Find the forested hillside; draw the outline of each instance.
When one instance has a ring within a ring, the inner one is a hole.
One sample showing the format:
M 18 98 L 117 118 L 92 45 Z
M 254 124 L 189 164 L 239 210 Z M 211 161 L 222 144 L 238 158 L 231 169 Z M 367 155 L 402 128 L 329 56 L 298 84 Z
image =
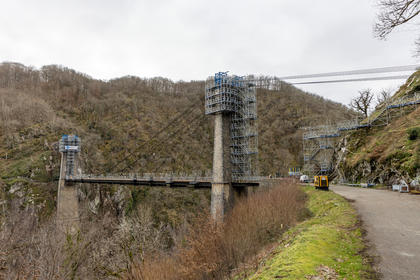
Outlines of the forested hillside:
M 82 151 L 81 155 L 84 172 L 96 174 L 146 172 L 210 173 L 212 162 L 212 117 L 204 115 L 204 81 L 174 82 L 164 78 L 145 79 L 129 76 L 106 81 L 98 80 L 64 67 L 53 65 L 43 67 L 39 70 L 16 63 L 2 63 L 0 67 L 0 180 L 2 200 L 10 202 L 17 198 L 17 205 L 37 205 L 37 209 L 46 217 L 54 212 L 60 156 L 58 152 L 58 141 L 63 134 L 78 134 L 82 140 Z M 316 95 L 305 93 L 284 82 L 279 91 L 258 89 L 259 170 L 261 175 L 273 174 L 277 172 L 286 173 L 288 166 L 301 166 L 301 127 L 350 117 L 352 112 L 342 105 L 324 99 Z M 92 212 L 105 208 L 115 213 L 124 213 L 127 207 L 133 209 L 139 200 L 161 201 L 161 195 L 168 198 L 162 206 L 154 208 L 154 216 L 159 219 L 170 220 L 172 224 L 180 222 L 180 209 L 186 209 L 169 200 L 183 195 L 180 190 L 175 196 L 163 192 L 153 196 L 137 189 L 123 195 L 117 187 L 89 187 L 83 186 L 80 196 L 96 203 L 89 206 Z M 191 198 L 193 208 L 207 202 Z
M 84 167 L 86 172 L 151 172 L 161 171 L 190 172 L 194 171 L 205 172 L 211 170 L 212 144 L 212 118 L 204 116 L 204 81 L 174 82 L 164 78 L 143 79 L 129 76 L 106 81 L 96 80 L 86 75 L 61 66 L 46 66 L 38 70 L 18 64 L 5 63 L 0 66 L 1 109 L 0 123 L 2 142 L 2 162 L 1 167 L 2 177 L 7 177 L 14 171 L 15 175 L 38 177 L 45 180 L 45 162 L 41 165 L 42 156 L 49 158 L 50 154 L 55 152 L 53 147 L 46 148 L 56 142 L 62 134 L 76 133 L 82 137 Z M 260 170 L 261 174 L 284 172 L 290 166 L 301 165 L 301 134 L 298 128 L 303 126 L 350 117 L 351 113 L 343 106 L 314 95 L 305 93 L 285 83 L 279 91 L 258 89 Z M 182 112 L 186 113 L 167 127 L 169 121 Z M 55 157 L 51 163 L 55 167 L 58 161 Z M 25 166 L 19 166 L 18 160 L 23 161 Z M 16 148 L 25 154 L 21 157 Z M 33 165 L 26 160 L 32 157 Z M 56 172 L 57 168 L 52 168 L 51 172 Z M 162 133 L 155 135 L 163 129 Z
M 141 260 L 146 255 L 154 256 L 159 252 L 166 252 L 173 247 L 197 213 L 204 213 L 209 209 L 210 199 L 208 190 L 86 185 L 78 187 L 81 234 L 77 241 L 67 240 L 65 251 L 61 246 L 54 224 L 60 156 L 58 152 L 58 141 L 63 134 L 78 134 L 82 140 L 82 164 L 85 173 L 108 173 L 157 172 L 210 173 L 212 163 L 212 117 L 204 115 L 204 81 L 174 82 L 164 78 L 143 79 L 129 76 L 106 81 L 101 81 L 61 66 L 45 66 L 38 70 L 15 63 L 2 63 L 0 70 L 0 279 L 3 272 L 29 276 L 34 271 L 48 272 L 58 263 L 62 269 L 61 274 L 72 273 L 89 278 L 108 279 L 122 274 L 134 259 Z M 258 90 L 259 173 L 266 175 L 286 171 L 289 166 L 301 165 L 301 136 L 299 127 L 351 117 L 352 112 L 341 105 L 301 91 L 284 83 L 279 91 L 263 89 Z M 32 269 L 33 259 L 39 259 L 36 269 Z
M 106 173 L 167 172 L 210 174 L 212 164 L 212 117 L 204 115 L 204 81 L 174 82 L 161 77 L 146 79 L 129 76 L 106 81 L 98 80 L 64 67 L 53 65 L 43 67 L 39 70 L 14 63 L 2 63 L 0 69 L 0 182 L 3 201 L 19 198 L 17 205 L 36 205 L 45 217 L 54 213 L 59 164 L 58 141 L 63 134 L 78 134 L 82 140 L 82 164 L 85 173 L 102 174 Z M 342 105 L 324 99 L 316 95 L 305 93 L 290 85 L 284 83 L 278 91 L 258 89 L 259 172 L 262 176 L 279 172 L 285 174 L 288 167 L 301 165 L 301 127 L 350 117 L 352 112 Z M 135 206 L 139 200 L 155 200 L 164 195 L 174 199 L 177 195 L 145 193 L 138 190 L 122 195 L 117 187 L 107 188 L 103 186 L 99 188 L 83 187 L 80 196 L 95 202 L 90 208 L 95 213 L 101 208 L 114 209 L 117 214 Z M 154 214 L 159 219 L 170 220 L 172 224 L 180 222 L 180 209 L 186 209 L 174 202 L 172 207 L 169 199 L 160 207 L 156 207 Z M 191 198 L 193 207 L 208 203 Z

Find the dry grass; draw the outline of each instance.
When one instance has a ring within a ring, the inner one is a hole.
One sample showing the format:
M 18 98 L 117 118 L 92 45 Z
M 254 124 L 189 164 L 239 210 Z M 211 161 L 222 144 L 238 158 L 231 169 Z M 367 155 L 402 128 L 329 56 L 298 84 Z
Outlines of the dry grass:
M 223 279 L 227 277 L 242 263 L 248 261 L 260 251 L 265 245 L 278 239 L 283 232 L 292 225 L 296 223 L 299 213 L 304 207 L 304 196 L 300 189 L 289 181 L 277 184 L 265 190 L 256 193 L 238 201 L 232 211 L 223 224 L 215 224 L 206 216 L 199 217 L 193 224 L 183 243 L 179 244 L 177 249 L 173 254 L 150 260 L 146 258 L 144 262 L 134 264 L 130 272 L 125 279 L 136 280 L 161 279 Z

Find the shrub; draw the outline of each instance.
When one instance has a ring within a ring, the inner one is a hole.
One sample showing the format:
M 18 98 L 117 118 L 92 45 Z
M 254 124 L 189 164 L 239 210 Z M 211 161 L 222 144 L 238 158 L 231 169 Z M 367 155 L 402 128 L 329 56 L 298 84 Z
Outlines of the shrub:
M 136 263 L 125 277 L 131 280 L 164 279 L 222 279 L 228 277 L 241 263 L 250 261 L 264 246 L 278 239 L 285 230 L 297 222 L 298 217 L 304 208 L 304 195 L 298 187 L 290 182 L 286 182 L 271 187 L 242 199 L 237 202 L 234 208 L 222 224 L 216 224 L 205 215 L 200 216 L 192 225 L 182 244 L 178 244 L 178 248 L 173 255 L 162 256 L 158 259 L 146 260 L 142 263 Z
M 408 132 L 408 136 L 409 140 L 415 140 L 419 138 L 420 134 L 420 127 L 416 127 L 416 128 L 409 129 Z

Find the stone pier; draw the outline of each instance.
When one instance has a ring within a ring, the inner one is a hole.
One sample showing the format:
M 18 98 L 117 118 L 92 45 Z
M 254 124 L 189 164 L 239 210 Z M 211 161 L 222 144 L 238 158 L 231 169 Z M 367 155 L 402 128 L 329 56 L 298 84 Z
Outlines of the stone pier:
M 232 208 L 234 200 L 234 191 L 232 187 L 232 183 L 230 148 L 231 139 L 230 134 L 231 114 L 226 112 L 221 112 L 214 115 L 214 143 L 213 166 L 213 177 L 211 193 L 211 212 L 212 218 L 216 221 L 222 221 L 225 214 Z
M 60 176 L 59 179 L 57 197 L 57 211 L 56 224 L 59 230 L 65 233 L 75 234 L 80 228 L 80 222 L 78 202 L 77 191 L 76 186 L 71 184 L 67 184 L 65 180 L 67 174 L 68 176 L 67 167 L 68 153 L 62 150 L 61 153 Z M 79 162 L 77 156 L 74 159 L 74 163 L 73 170 L 78 170 L 79 166 Z

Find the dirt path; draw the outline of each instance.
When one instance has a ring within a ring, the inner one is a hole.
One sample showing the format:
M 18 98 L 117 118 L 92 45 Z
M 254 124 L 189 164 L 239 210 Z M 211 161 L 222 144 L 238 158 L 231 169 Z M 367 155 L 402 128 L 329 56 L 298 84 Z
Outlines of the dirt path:
M 379 261 L 377 269 L 383 276 L 383 279 L 403 280 L 420 279 L 420 196 L 416 196 L 408 194 L 403 194 L 387 191 L 338 186 L 334 186 L 330 189 L 348 199 L 354 200 L 354 205 L 360 215 L 367 233 L 367 238 L 372 244 L 372 254 L 379 256 Z

